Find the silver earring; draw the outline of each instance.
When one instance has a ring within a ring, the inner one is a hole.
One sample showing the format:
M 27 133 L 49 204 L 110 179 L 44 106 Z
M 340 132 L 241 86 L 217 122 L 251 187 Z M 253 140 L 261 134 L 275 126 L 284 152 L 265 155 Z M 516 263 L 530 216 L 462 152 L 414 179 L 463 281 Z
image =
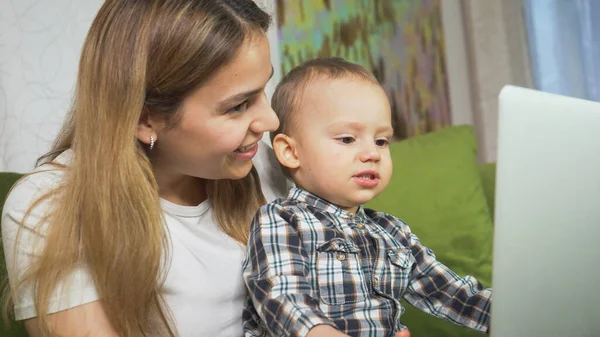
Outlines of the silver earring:
M 155 143 L 154 138 L 153 136 L 148 137 L 150 138 L 150 142 L 149 149 L 152 150 L 154 146 Z

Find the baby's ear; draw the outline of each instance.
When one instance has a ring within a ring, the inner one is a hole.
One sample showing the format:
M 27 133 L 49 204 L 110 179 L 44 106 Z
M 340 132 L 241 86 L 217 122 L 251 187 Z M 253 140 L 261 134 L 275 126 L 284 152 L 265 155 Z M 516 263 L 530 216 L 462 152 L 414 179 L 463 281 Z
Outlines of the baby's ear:
M 275 154 L 277 158 L 281 165 L 290 169 L 295 169 L 299 167 L 300 163 L 297 155 L 296 148 L 296 143 L 294 139 L 284 134 L 280 133 L 273 138 L 272 144 Z

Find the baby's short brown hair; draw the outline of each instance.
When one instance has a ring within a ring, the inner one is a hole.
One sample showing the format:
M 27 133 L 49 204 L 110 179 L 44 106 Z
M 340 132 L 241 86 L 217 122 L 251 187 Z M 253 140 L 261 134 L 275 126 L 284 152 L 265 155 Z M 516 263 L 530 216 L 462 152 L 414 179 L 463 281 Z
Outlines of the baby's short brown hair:
M 351 78 L 365 80 L 373 83 L 379 86 L 379 83 L 372 73 L 360 65 L 346 61 L 343 58 L 317 58 L 306 62 L 299 66 L 294 68 L 284 76 L 276 88 L 271 101 L 271 105 L 279 119 L 280 125 L 278 129 L 270 133 L 270 139 L 273 140 L 276 135 L 282 133 L 287 134 L 294 125 L 292 116 L 294 112 L 298 110 L 301 105 L 304 92 L 307 86 L 313 81 L 317 79 L 332 79 Z

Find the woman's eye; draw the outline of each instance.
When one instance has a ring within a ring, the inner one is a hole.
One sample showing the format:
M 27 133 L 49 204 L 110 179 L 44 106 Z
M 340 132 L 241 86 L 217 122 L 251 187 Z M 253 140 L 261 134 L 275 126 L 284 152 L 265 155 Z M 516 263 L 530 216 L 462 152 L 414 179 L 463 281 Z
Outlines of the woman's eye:
M 247 109 L 248 103 L 248 101 L 244 101 L 243 103 L 237 105 L 229 110 L 228 113 L 236 113 L 243 112 Z
M 342 137 L 338 139 L 340 140 L 338 141 L 340 141 L 345 144 L 350 144 L 354 142 L 354 138 L 352 137 Z
M 375 141 L 376 145 L 380 147 L 384 147 L 388 145 L 388 140 L 384 139 L 380 139 Z

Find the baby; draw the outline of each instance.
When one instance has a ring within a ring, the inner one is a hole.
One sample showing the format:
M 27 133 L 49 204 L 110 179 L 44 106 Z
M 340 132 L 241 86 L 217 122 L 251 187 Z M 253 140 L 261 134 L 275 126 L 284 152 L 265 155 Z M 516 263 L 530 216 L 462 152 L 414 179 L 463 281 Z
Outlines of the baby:
M 427 313 L 484 333 L 489 330 L 492 289 L 486 289 L 472 277 L 461 278 L 435 259 L 433 252 L 422 245 L 406 224 L 396 217 L 361 207 L 383 191 L 390 181 L 392 170 L 389 142 L 393 135 L 390 106 L 386 94 L 372 74 L 362 67 L 337 58 L 312 60 L 292 70 L 282 79 L 273 96 L 272 105 L 280 120 L 280 128 L 271 135 L 274 151 L 285 172 L 295 183 L 287 198 L 277 200 L 262 207 L 253 220 L 243 271 L 249 297 L 244 313 L 245 336 L 401 336 L 408 333 L 400 319 L 403 309 L 401 299 Z

